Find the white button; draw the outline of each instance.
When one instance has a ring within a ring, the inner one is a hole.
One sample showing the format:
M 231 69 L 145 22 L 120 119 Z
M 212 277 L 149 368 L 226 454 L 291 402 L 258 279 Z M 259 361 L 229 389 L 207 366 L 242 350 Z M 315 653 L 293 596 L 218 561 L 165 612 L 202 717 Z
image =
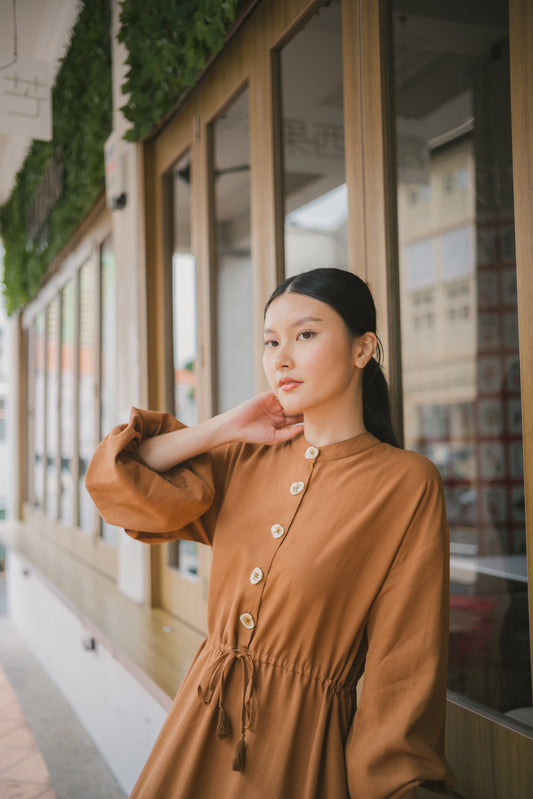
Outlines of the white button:
M 261 568 L 257 567 L 256 566 L 251 573 L 250 578 L 250 582 L 254 585 L 258 584 L 263 578 L 263 572 Z
M 280 524 L 274 524 L 271 528 L 271 532 L 272 536 L 276 539 L 281 537 L 283 536 L 285 531 L 283 526 Z
M 255 628 L 255 622 L 251 614 L 247 613 L 240 614 L 240 621 L 246 629 L 251 630 Z
M 292 495 L 296 495 L 302 492 L 304 488 L 304 482 L 300 481 L 298 481 L 293 483 L 290 487 L 290 492 Z
M 305 452 L 305 458 L 310 460 L 314 459 L 318 456 L 319 452 L 319 449 L 313 446 L 309 446 Z

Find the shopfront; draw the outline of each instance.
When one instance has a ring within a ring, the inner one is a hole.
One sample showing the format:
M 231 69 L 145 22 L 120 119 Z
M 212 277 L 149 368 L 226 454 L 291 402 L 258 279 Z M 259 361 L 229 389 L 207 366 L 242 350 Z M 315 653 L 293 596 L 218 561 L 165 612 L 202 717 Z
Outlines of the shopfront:
M 260 354 L 263 302 L 274 285 L 285 276 L 316 266 L 338 266 L 355 271 L 369 282 L 376 297 L 398 431 L 408 447 L 423 452 L 437 464 L 444 480 L 450 524 L 452 585 L 449 678 L 449 754 L 458 778 L 456 793 L 466 797 L 527 797 L 533 733 L 527 545 L 533 534 L 531 508 L 524 503 L 533 468 L 531 441 L 523 432 L 532 427 L 531 324 L 526 305 L 531 287 L 530 266 L 533 163 L 530 131 L 533 117 L 532 63 L 525 44 L 533 34 L 533 10 L 514 0 L 460 3 L 401 0 L 381 4 L 354 0 L 308 3 L 260 2 L 173 118 L 145 147 L 148 247 L 149 402 L 189 422 L 226 409 L 264 387 Z M 201 628 L 209 565 L 209 555 L 186 542 L 152 553 L 153 596 L 167 609 Z
M 142 144 L 131 145 L 128 207 L 111 212 L 100 203 L 54 276 L 21 317 L 21 491 L 24 521 L 118 585 L 119 591 L 177 618 L 198 640 L 205 627 L 210 552 L 188 541 L 135 550 L 120 532 L 99 521 L 82 481 L 96 442 L 136 403 L 171 412 L 188 424 L 224 410 L 266 387 L 261 364 L 264 301 L 281 278 L 318 266 L 350 269 L 368 281 L 375 296 L 397 431 L 407 447 L 424 453 L 438 465 L 445 486 L 451 538 L 451 605 L 447 752 L 457 777 L 456 794 L 467 799 L 528 799 L 533 783 L 533 722 L 530 590 L 533 565 L 533 322 L 527 302 L 532 295 L 533 211 L 533 6 L 526 0 L 386 0 L 260 0 L 239 17 L 225 45 L 172 116 Z M 149 634 L 143 633 L 151 669 L 160 670 Z

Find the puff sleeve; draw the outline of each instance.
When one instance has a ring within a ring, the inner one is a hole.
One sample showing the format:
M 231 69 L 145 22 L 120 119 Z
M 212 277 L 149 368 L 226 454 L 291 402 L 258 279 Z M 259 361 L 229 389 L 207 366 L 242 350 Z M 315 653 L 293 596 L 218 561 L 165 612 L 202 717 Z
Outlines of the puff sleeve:
M 228 448 L 219 448 L 216 455 L 204 453 L 163 473 L 156 472 L 144 464 L 138 455 L 138 444 L 146 438 L 186 427 L 169 414 L 132 408 L 129 424 L 118 425 L 99 444 L 89 465 L 85 480 L 87 488 L 99 512 L 108 523 L 122 527 L 134 538 L 149 543 L 159 543 L 184 538 L 211 545 L 220 493 L 216 489 L 228 473 L 225 467 Z
M 395 558 L 368 615 L 366 630 L 368 645 L 361 698 L 350 729 L 345 752 L 350 795 L 352 799 L 392 799 L 415 796 L 414 789 L 418 784 L 443 795 L 455 781 L 444 757 L 444 743 L 449 615 L 449 537 L 440 478 L 433 466 L 429 471 L 422 493 Z

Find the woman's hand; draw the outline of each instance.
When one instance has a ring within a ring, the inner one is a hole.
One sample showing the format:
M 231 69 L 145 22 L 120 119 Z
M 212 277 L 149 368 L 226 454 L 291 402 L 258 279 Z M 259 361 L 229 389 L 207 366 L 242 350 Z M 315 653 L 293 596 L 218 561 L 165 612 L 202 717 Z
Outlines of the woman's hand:
M 232 430 L 231 439 L 251 443 L 273 445 L 289 440 L 303 431 L 303 415 L 291 416 L 286 415 L 281 403 L 272 392 L 265 392 L 241 404 L 224 415 Z
M 272 445 L 286 441 L 294 437 L 303 430 L 303 416 L 286 416 L 280 403 L 272 392 L 266 392 L 228 411 L 195 426 L 145 439 L 139 444 L 138 453 L 145 464 L 156 471 L 163 472 L 190 458 L 207 451 L 216 446 L 234 441 Z

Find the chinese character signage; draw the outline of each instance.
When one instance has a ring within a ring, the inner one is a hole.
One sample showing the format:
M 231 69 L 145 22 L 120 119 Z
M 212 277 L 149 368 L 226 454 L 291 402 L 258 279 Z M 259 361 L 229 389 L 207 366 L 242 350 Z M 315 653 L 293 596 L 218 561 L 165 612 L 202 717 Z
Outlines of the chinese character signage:
M 18 134 L 40 140 L 51 140 L 52 136 L 51 96 L 52 66 L 48 63 L 25 59 L 18 59 L 13 65 L 0 71 L 0 133 Z

